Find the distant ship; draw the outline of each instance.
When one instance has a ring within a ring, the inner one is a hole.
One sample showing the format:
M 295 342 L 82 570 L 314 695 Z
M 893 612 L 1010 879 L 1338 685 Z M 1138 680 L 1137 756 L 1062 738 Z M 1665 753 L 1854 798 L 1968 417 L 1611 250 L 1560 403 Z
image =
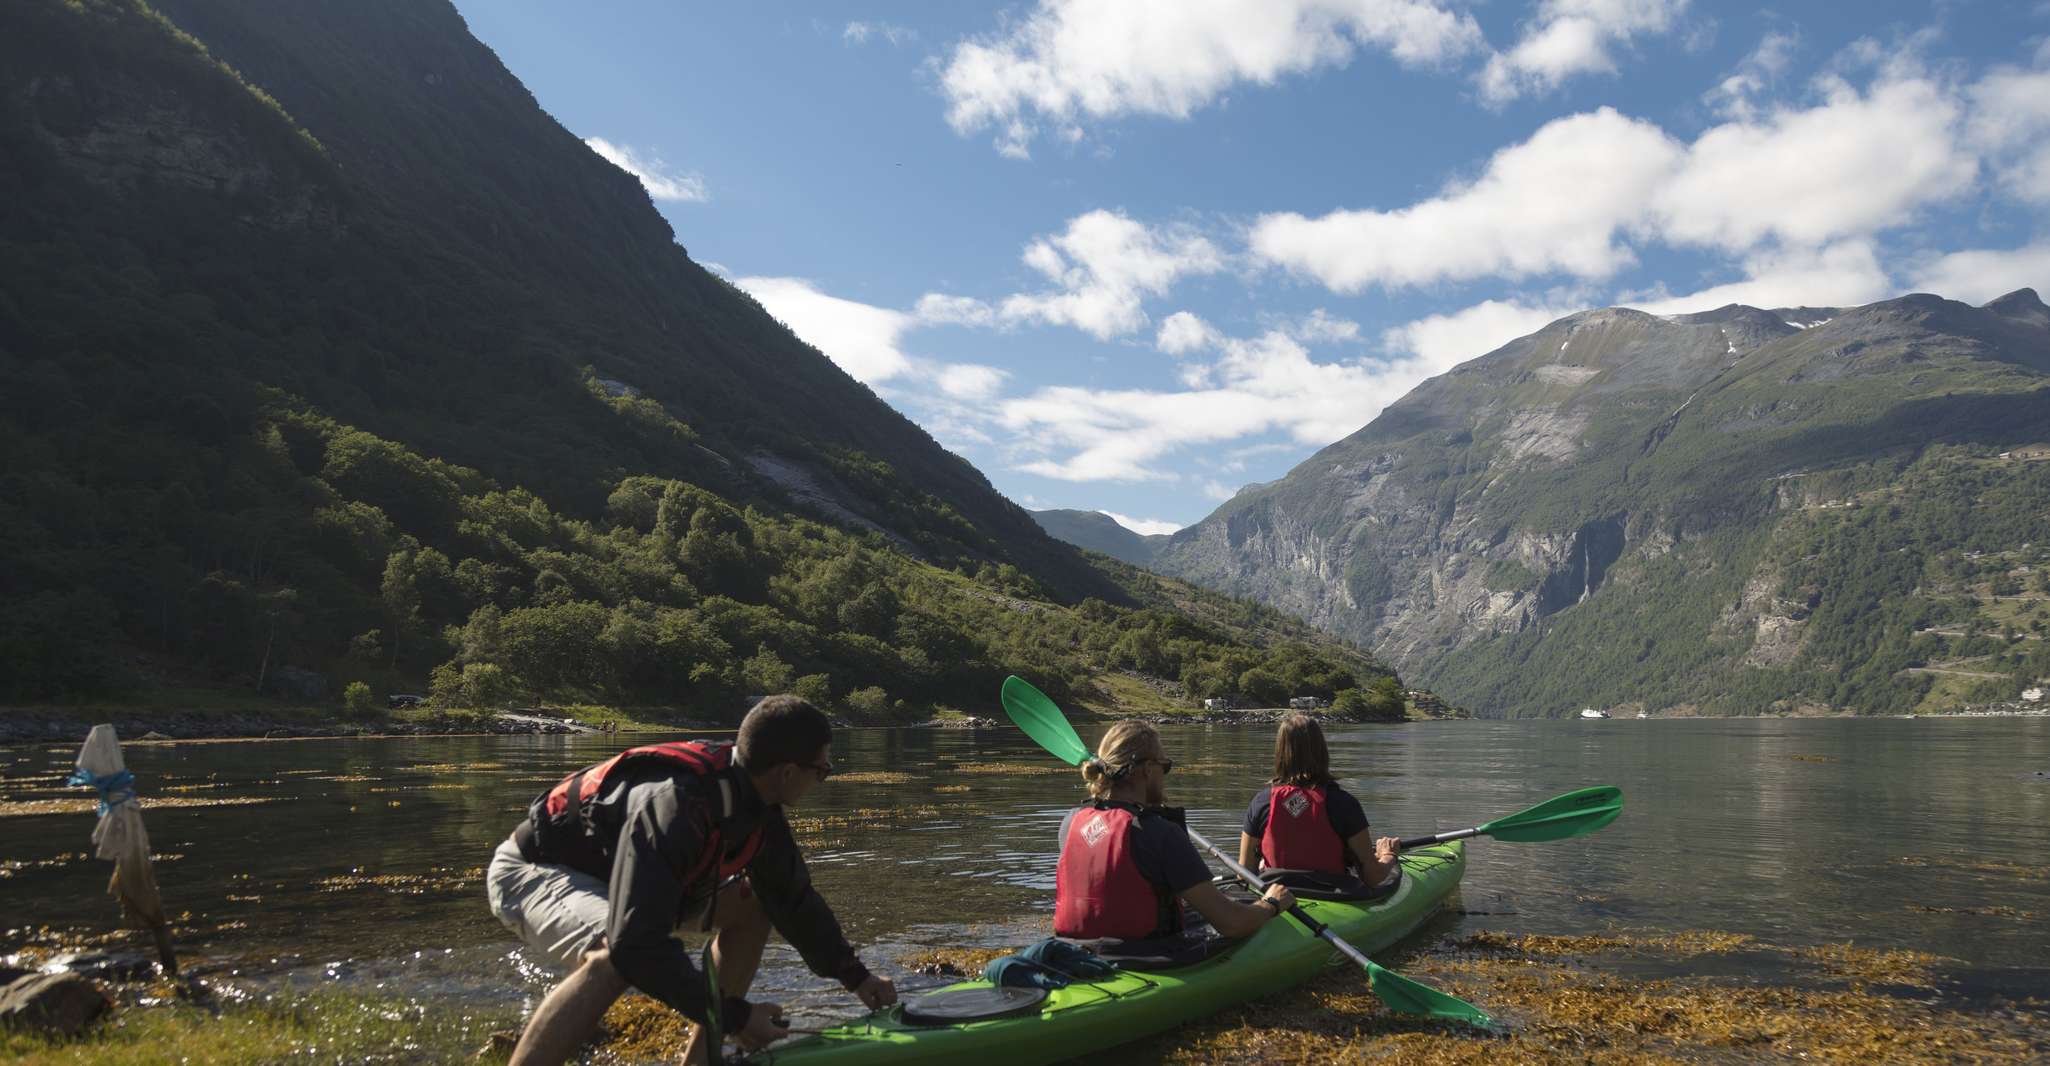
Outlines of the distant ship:
M 1641 719 L 1648 719 L 1652 716 L 1648 715 L 1648 711 L 1641 710 L 1637 713 L 1636 718 Z
M 1579 713 L 1578 717 L 1582 719 L 1609 719 L 1611 716 L 1607 711 L 1590 708 L 1584 708 Z

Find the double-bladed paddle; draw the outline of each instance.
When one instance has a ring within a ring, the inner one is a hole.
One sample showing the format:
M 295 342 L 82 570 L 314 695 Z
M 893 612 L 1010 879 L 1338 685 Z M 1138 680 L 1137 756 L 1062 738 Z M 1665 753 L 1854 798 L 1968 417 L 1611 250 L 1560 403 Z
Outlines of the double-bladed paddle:
M 1461 1022 L 1485 1028 L 1493 1022 L 1480 1008 L 1401 976 L 1376 963 L 1298 905 L 1286 912 L 1314 935 L 1323 939 L 1368 971 L 1370 989 L 1393 1010 Z M 1079 765 L 1090 753 L 1059 709 L 1048 697 L 1020 678 L 1011 675 L 1002 685 L 1001 701 L 1009 718 L 1047 751 L 1071 765 Z M 1194 830 L 1187 831 L 1191 840 L 1209 851 L 1246 885 L 1259 890 L 1265 887 L 1254 874 Z
M 1472 828 L 1400 840 L 1400 847 L 1405 850 L 1481 835 L 1512 842 L 1538 842 L 1570 838 L 1594 832 L 1609 824 L 1623 811 L 1622 791 L 1614 786 L 1597 786 L 1579 790 L 1559 796 L 1519 812 Z

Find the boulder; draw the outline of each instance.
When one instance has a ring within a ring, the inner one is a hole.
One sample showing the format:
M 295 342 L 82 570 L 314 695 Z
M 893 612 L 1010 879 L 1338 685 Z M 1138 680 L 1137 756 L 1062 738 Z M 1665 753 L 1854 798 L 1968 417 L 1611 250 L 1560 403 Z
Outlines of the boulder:
M 20 978 L 0 991 L 0 1028 L 19 1028 L 62 1037 L 76 1036 L 112 1007 L 111 1001 L 92 981 L 72 973 L 43 973 Z

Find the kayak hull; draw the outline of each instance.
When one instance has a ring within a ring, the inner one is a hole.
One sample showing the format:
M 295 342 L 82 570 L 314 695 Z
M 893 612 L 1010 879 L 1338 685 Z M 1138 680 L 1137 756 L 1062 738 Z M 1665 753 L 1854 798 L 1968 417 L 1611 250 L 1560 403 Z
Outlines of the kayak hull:
M 766 1066 L 848 1066 L 975 1062 L 976 1066 L 1032 1066 L 1091 1053 L 1175 1027 L 1245 1001 L 1278 992 L 1316 976 L 1328 966 L 1337 952 L 1291 919 L 1272 921 L 1243 943 L 1197 965 L 1153 973 L 1122 973 L 1105 981 L 1075 984 L 1052 992 L 1035 1013 L 956 1025 L 917 1026 L 904 1023 L 895 1009 L 877 1012 L 745 1060 Z M 1304 900 L 1302 906 L 1347 941 L 1368 954 L 1389 947 L 1431 918 L 1458 886 L 1465 864 L 1463 844 L 1454 842 L 1405 852 L 1403 884 L 1387 898 L 1367 904 Z M 948 987 L 988 987 L 978 979 Z

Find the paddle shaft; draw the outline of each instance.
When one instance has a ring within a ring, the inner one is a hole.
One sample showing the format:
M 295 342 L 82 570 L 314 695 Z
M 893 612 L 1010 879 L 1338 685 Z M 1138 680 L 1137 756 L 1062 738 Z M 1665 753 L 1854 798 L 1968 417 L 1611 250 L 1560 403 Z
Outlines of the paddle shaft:
M 1314 935 L 1324 939 L 1361 966 L 1371 971 L 1381 968 L 1363 953 L 1339 937 L 1327 926 L 1310 915 L 1298 904 L 1290 907 L 1286 913 L 1293 917 Z M 1188 835 L 1192 841 L 1207 850 L 1241 881 L 1251 888 L 1262 889 L 1266 887 L 1254 874 L 1209 840 L 1193 830 L 1188 830 Z
M 1483 830 L 1477 827 L 1432 835 L 1401 839 L 1399 843 L 1400 850 L 1408 850 L 1483 835 Z

